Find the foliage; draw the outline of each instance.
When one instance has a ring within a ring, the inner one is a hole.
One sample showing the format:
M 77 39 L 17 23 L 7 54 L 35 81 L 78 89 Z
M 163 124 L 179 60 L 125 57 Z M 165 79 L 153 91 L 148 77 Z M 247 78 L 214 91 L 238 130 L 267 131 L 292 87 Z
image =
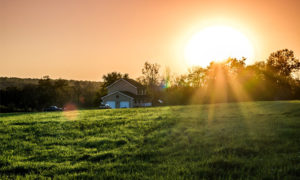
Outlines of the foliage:
M 296 71 L 300 69 L 300 63 L 299 59 L 295 58 L 293 50 L 283 49 L 272 53 L 271 54 L 267 60 L 267 68 L 271 71 L 281 76 L 282 76 L 286 77 L 291 75 L 291 73 Z
M 144 65 L 143 69 L 142 67 L 142 72 L 143 76 L 142 76 L 137 80 L 147 87 L 147 91 L 148 95 L 150 95 L 152 99 L 152 104 L 155 105 L 160 96 L 161 96 L 159 90 L 159 80 L 160 76 L 159 73 L 160 65 L 159 65 L 155 63 L 152 64 L 148 62 L 145 62 Z
M 208 103 L 227 102 L 240 101 L 269 100 L 300 99 L 300 94 L 298 93 L 300 90 L 300 81 L 292 77 L 292 73 L 299 71 L 300 65 L 299 60 L 294 57 L 293 51 L 284 49 L 276 52 L 272 53 L 266 62 L 262 61 L 254 63 L 256 64 L 246 66 L 245 62 L 245 58 L 240 59 L 230 58 L 222 62 L 211 62 L 207 68 L 195 67 L 189 69 L 188 73 L 177 77 L 174 82 L 172 87 L 165 91 L 164 98 L 168 104 Z
M 129 75 L 127 73 L 123 74 L 118 72 L 113 72 L 109 73 L 105 75 L 104 74 L 102 78 L 103 80 L 103 87 L 106 87 L 110 85 L 116 81 L 122 78 L 129 78 Z
M 195 67 L 190 68 L 188 71 L 187 80 L 187 84 L 192 87 L 203 87 L 205 84 L 205 78 L 207 71 L 206 73 L 206 69 L 203 69 L 205 68 L 195 66 Z
M 60 79 L 56 80 L 50 79 L 48 76 L 43 79 L 39 79 L 37 83 L 33 83 L 23 84 L 18 87 L 19 79 L 13 79 L 10 81 L 13 86 L 6 87 L 5 89 L 0 89 L 0 104 L 1 102 L 0 112 L 25 111 L 40 111 L 44 108 L 48 106 L 55 105 L 61 107 L 67 104 L 73 104 L 77 106 L 86 108 L 90 107 L 94 107 L 98 105 L 99 101 L 96 96 L 101 86 L 101 83 L 98 83 L 86 81 L 77 81 Z
M 164 107 L 123 109 L 115 110 L 86 110 L 63 112 L 35 113 L 22 113 L 0 114 L 0 179 L 300 179 L 300 164 L 299 149 L 300 129 L 300 101 L 275 101 L 273 102 L 256 102 Z
M 229 58 L 222 62 L 211 62 L 209 66 L 205 68 L 196 66 L 189 69 L 187 73 L 176 76 L 171 74 L 171 70 L 167 68 L 163 79 L 159 73 L 160 67 L 157 63 L 152 64 L 146 61 L 142 69 L 142 76 L 137 79 L 147 87 L 147 94 L 151 97 L 153 106 L 159 105 L 158 100 L 162 99 L 165 105 L 196 104 L 208 103 L 229 102 L 243 101 L 300 99 L 300 81 L 295 75 L 299 73 L 300 63 L 299 59 L 295 58 L 294 52 L 287 49 L 283 49 L 272 53 L 266 61 L 259 61 L 251 65 L 245 65 L 246 58 L 237 59 L 235 58 Z M 99 105 L 102 97 L 107 94 L 107 87 L 116 81 L 121 78 L 129 78 L 129 74 L 124 74 L 117 72 L 113 72 L 103 75 L 103 83 L 101 87 L 92 82 L 70 81 L 60 79 L 58 80 L 53 80 L 46 76 L 42 79 L 36 80 L 29 79 L 27 84 L 19 79 L 0 78 L 1 87 L 7 87 L 0 89 L 0 112 L 15 111 L 37 111 L 49 105 L 57 105 L 62 106 L 66 103 L 72 102 L 81 107 L 95 107 Z
M 143 76 L 141 78 L 141 82 L 145 85 L 151 87 L 153 87 L 159 85 L 159 72 L 160 66 L 157 64 L 156 63 L 152 64 L 148 62 L 145 62 L 143 69 L 142 67 L 142 72 Z

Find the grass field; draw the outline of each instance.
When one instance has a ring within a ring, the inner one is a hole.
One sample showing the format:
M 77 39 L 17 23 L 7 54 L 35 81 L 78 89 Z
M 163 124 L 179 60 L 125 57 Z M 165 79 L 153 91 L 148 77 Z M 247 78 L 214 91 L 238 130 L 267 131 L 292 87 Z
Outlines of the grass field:
M 73 179 L 201 179 L 300 179 L 300 101 L 279 101 L 275 102 L 255 102 L 186 106 L 107 110 L 85 110 L 65 112 L 0 114 L 0 179 L 10 179 L 23 178 L 32 179 L 36 178 Z

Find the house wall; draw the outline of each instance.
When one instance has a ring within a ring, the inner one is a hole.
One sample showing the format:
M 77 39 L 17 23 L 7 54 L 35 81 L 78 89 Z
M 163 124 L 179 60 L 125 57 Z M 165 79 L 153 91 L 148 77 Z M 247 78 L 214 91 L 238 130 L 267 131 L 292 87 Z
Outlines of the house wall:
M 107 104 L 107 101 L 115 101 L 116 103 L 116 108 L 120 108 L 120 102 L 123 101 L 129 101 L 129 107 L 133 107 L 133 99 L 126 96 L 120 93 L 115 93 L 109 96 L 103 97 L 103 99 L 102 99 L 104 104 Z
M 147 88 L 138 88 L 137 90 L 137 94 L 140 95 L 146 95 L 147 94 L 146 89 Z
M 137 88 L 132 85 L 128 82 L 124 80 L 119 80 L 119 81 L 112 85 L 113 86 L 108 87 L 108 94 L 118 91 L 126 91 L 130 92 L 134 94 L 137 94 Z
M 133 100 L 134 104 L 133 102 L 133 107 L 147 107 L 152 106 L 152 104 L 150 100 L 151 99 L 135 99 Z

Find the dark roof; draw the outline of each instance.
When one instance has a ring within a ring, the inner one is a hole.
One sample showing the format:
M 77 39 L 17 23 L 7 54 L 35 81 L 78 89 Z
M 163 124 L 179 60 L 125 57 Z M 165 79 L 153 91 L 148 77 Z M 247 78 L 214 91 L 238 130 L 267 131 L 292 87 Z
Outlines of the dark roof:
M 130 92 L 126 91 L 119 91 L 122 93 L 128 96 L 132 97 L 136 99 L 149 99 L 150 97 L 146 95 L 136 95 Z
M 140 83 L 132 79 L 126 78 L 122 78 L 131 84 L 138 88 L 145 88 L 145 86 L 144 86 Z
M 126 91 L 118 91 L 128 96 L 135 98 L 136 96 L 136 95 L 130 92 Z
M 129 92 L 125 91 L 121 92 L 123 91 L 116 91 L 114 92 L 113 92 L 102 97 L 100 98 L 102 99 L 106 97 L 110 96 L 117 93 L 120 93 L 124 95 L 128 96 L 132 98 L 135 98 L 135 96 L 133 96 L 134 94 L 132 96 L 132 92 L 130 95 Z M 125 92 L 126 92 L 128 93 L 124 93 Z

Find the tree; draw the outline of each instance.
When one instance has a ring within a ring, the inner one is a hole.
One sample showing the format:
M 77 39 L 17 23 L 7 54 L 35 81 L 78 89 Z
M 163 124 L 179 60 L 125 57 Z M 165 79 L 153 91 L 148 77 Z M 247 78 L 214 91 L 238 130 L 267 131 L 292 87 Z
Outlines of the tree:
M 144 65 L 143 69 L 142 67 L 142 72 L 143 76 L 141 78 L 142 83 L 148 87 L 153 88 L 159 85 L 159 73 L 160 65 L 156 64 L 157 63 L 152 64 L 148 62 L 145 62 Z
M 177 87 L 188 87 L 189 85 L 188 79 L 188 75 L 187 75 L 183 74 L 185 75 L 180 75 L 175 77 L 174 80 L 174 85 L 172 86 Z
M 98 96 L 102 97 L 103 96 L 107 94 L 107 87 L 116 81 L 122 78 L 129 78 L 129 75 L 127 73 L 123 74 L 118 72 L 112 72 L 102 76 L 103 82 L 103 83 Z
M 195 66 L 193 67 L 188 70 L 188 74 L 187 77 L 189 86 L 196 88 L 201 87 L 203 87 L 205 83 L 206 73 L 206 69 L 205 69 L 201 67 Z
M 38 90 L 39 98 L 40 109 L 52 105 L 55 101 L 54 96 L 55 98 L 55 89 L 53 85 L 53 80 L 51 80 L 49 76 L 44 76 L 42 80 L 41 78 L 38 82 Z
M 109 73 L 105 75 L 102 76 L 103 82 L 103 86 L 106 87 L 110 85 L 116 81 L 122 78 L 129 78 L 129 75 L 127 73 L 123 74 L 118 72 L 112 72 L 110 73 Z
M 299 59 L 295 58 L 293 50 L 283 49 L 272 53 L 271 54 L 267 60 L 267 68 L 268 70 L 281 76 L 287 77 L 291 75 L 291 73 L 295 72 L 300 69 L 300 63 Z
M 156 64 L 157 63 L 152 64 L 148 62 L 145 62 L 144 65 L 143 69 L 142 67 L 142 72 L 143 76 L 139 78 L 139 81 L 147 87 L 147 91 L 149 95 L 152 99 L 152 102 L 155 106 L 155 104 L 161 95 L 160 96 L 161 92 L 159 92 L 159 77 L 160 77 L 159 73 L 160 65 Z
M 244 69 L 245 67 L 245 63 L 246 59 L 245 57 L 241 57 L 243 58 L 239 60 L 240 59 L 232 58 L 228 58 L 225 62 L 225 64 L 229 72 L 230 73 L 235 76 L 236 75 L 240 74 Z
M 65 105 L 67 102 L 71 100 L 71 95 L 68 81 L 63 79 L 59 79 L 54 81 L 54 86 L 53 84 L 55 91 L 55 97 L 53 97 L 55 100 L 56 101 L 56 105 L 61 106 Z
M 272 93 L 271 97 L 274 99 L 288 99 L 292 97 L 294 92 L 295 92 L 295 88 L 291 87 L 293 86 L 293 80 L 294 82 L 293 76 L 297 71 L 299 72 L 300 67 L 300 63 L 299 59 L 295 58 L 293 50 L 283 49 L 275 52 L 271 53 L 266 62 L 266 69 L 265 78 L 268 83 L 272 89 L 271 91 Z

